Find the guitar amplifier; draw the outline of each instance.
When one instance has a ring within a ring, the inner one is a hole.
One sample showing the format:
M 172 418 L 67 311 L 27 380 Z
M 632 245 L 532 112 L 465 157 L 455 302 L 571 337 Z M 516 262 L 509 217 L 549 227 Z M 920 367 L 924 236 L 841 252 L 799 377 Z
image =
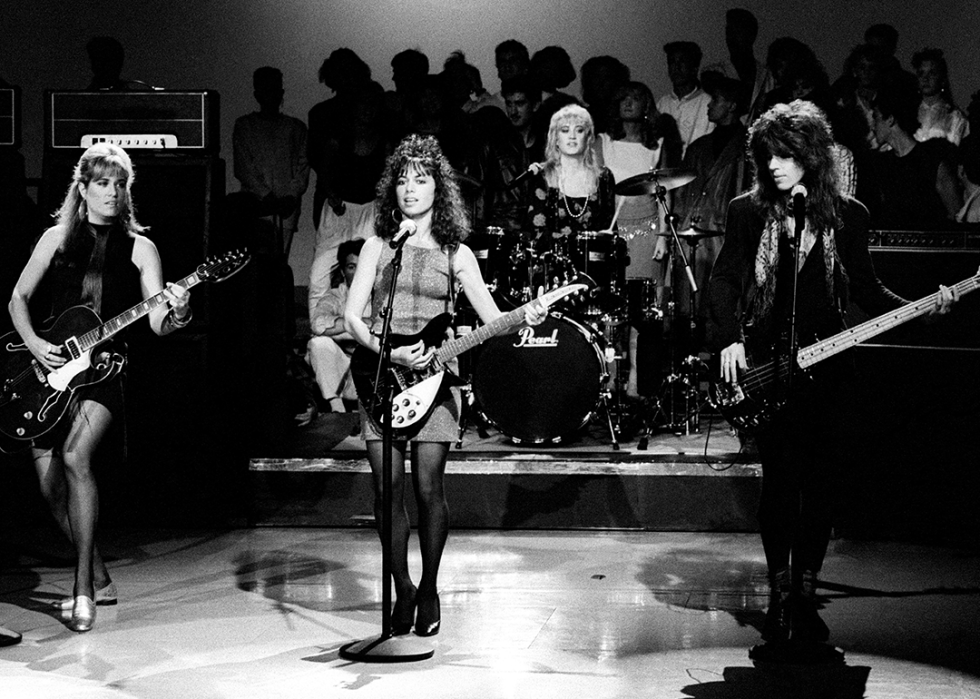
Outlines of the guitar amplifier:
M 139 149 L 194 154 L 215 154 L 219 149 L 219 94 L 213 90 L 112 91 L 50 91 L 45 92 L 45 147 L 50 151 L 78 150 L 100 142 L 112 142 L 126 149 Z
M 0 87 L 0 147 L 19 147 L 21 138 L 21 110 L 20 89 L 16 87 Z

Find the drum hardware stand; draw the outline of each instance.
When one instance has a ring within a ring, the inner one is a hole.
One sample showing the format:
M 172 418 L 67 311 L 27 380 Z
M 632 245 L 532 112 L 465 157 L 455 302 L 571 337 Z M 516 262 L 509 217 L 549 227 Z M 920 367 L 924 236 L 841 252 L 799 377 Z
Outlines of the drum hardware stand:
M 670 338 L 670 371 L 663 381 L 659 392 L 652 405 L 637 448 L 644 451 L 648 446 L 648 438 L 658 417 L 663 418 L 665 428 L 679 435 L 700 431 L 700 397 L 698 393 L 698 381 L 696 377 L 692 386 L 689 376 L 692 367 L 701 360 L 691 355 L 678 362 L 678 342 L 674 329 L 674 323 L 677 317 L 676 301 L 672 296 L 677 286 L 676 279 L 671 291 L 672 297 L 667 303 Z M 658 184 L 654 190 L 670 234 L 673 252 L 678 256 L 672 258 L 672 274 L 676 274 L 677 260 L 681 261 L 689 282 L 691 291 L 690 309 L 690 334 L 693 339 L 696 326 L 696 316 L 693 310 L 694 300 L 698 289 L 693 270 L 683 249 L 676 227 L 676 217 L 671 212 L 666 199 L 666 188 Z M 679 403 L 683 405 L 683 412 L 677 409 Z
M 458 437 L 455 446 L 456 449 L 462 449 L 463 437 L 470 420 L 476 428 L 478 435 L 481 439 L 487 439 L 489 435 L 486 424 L 479 414 L 474 405 L 474 396 L 471 383 L 467 382 L 459 387 L 461 396 L 461 414 L 458 431 Z

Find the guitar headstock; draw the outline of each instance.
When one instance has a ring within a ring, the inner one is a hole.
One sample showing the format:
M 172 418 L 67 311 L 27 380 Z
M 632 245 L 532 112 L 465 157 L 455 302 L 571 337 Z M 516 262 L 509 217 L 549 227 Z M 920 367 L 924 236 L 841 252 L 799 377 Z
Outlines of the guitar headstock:
M 583 273 L 578 273 L 571 281 L 558 288 L 545 292 L 541 298 L 544 303 L 549 306 L 564 298 L 575 295 L 587 292 L 593 289 L 597 286 L 595 281 L 590 277 Z
M 246 248 L 227 252 L 220 255 L 207 258 L 197 269 L 197 273 L 202 281 L 223 282 L 244 268 L 252 257 Z

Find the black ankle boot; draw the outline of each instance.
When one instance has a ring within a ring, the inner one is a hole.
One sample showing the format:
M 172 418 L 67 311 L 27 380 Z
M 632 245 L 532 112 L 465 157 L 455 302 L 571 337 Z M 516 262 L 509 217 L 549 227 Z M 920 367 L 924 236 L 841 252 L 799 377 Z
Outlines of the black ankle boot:
M 825 643 L 829 638 L 830 632 L 825 622 L 820 618 L 818 611 L 822 606 L 816 594 L 817 579 L 816 572 L 811 570 L 804 570 L 796 586 L 795 602 L 792 618 L 792 638 L 797 641 L 813 643 Z
M 792 588 L 790 574 L 788 569 L 783 569 L 770 576 L 770 587 L 769 604 L 762 632 L 762 638 L 767 642 L 784 642 L 788 640 L 790 633 L 793 607 L 792 602 Z

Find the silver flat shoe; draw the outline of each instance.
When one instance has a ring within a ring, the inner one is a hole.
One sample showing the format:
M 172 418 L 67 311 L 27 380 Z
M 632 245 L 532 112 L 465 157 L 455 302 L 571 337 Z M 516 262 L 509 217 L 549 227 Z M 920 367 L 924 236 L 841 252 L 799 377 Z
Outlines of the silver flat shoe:
M 117 597 L 118 593 L 114 582 L 110 582 L 108 585 L 95 591 L 95 604 L 99 606 L 107 606 L 116 605 L 118 601 Z M 53 601 L 52 605 L 66 612 L 72 611 L 75 604 L 75 598 L 71 597 L 67 597 L 62 599 Z
M 96 613 L 96 604 L 94 600 L 86 595 L 75 596 L 71 619 L 68 626 L 73 632 L 85 632 L 91 630 L 94 624 Z

